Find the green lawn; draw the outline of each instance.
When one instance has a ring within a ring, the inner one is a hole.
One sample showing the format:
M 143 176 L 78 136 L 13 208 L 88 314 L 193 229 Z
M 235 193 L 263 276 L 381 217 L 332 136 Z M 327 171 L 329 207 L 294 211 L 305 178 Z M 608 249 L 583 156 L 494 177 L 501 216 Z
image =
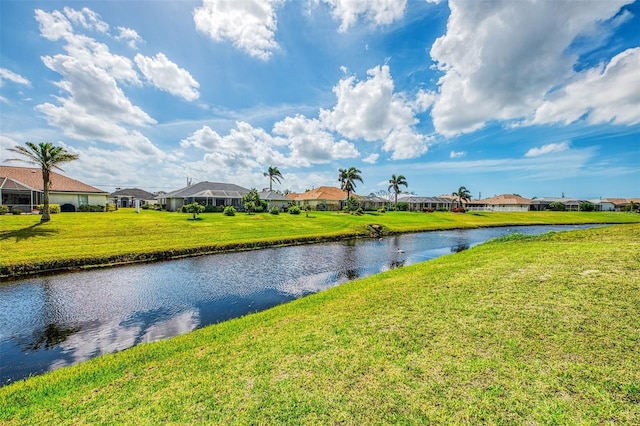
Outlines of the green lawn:
M 208 327 L 172 339 L 144 345 L 0 388 L 0 424 L 77 424 L 90 423 L 158 424 L 171 423 L 258 424 L 597 424 L 640 425 L 640 224 L 499 240 L 463 252 L 362 279 L 262 312 Z
M 202 214 L 199 220 L 190 220 L 191 216 L 187 214 L 143 210 L 137 215 L 133 209 L 122 209 L 109 213 L 71 213 L 52 215 L 51 223 L 41 224 L 37 215 L 0 216 L 0 277 L 30 273 L 49 269 L 161 259 L 193 254 L 268 245 L 368 235 L 367 224 L 382 224 L 387 232 L 406 232 L 443 229 L 521 224 L 610 223 L 640 223 L 640 215 L 624 213 L 531 212 L 523 213 L 476 213 L 458 214 L 446 212 L 427 213 L 393 212 L 381 214 L 373 213 L 357 216 L 328 212 L 311 212 L 308 216 L 259 214 L 249 215 L 242 213 L 229 217 L 219 214 Z

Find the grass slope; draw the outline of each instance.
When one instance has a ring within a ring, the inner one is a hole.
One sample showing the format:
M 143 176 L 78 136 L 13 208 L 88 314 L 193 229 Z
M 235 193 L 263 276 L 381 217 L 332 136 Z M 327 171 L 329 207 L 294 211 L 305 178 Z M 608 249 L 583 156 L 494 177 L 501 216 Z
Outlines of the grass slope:
M 466 251 L 359 280 L 259 313 L 201 329 L 169 340 L 144 345 L 0 388 L 0 424 L 72 424 L 117 422 L 131 424 L 183 423 L 252 424 L 427 424 L 432 423 L 515 424 L 640 424 L 640 225 L 627 225 L 490 242 Z
M 122 209 L 111 213 L 78 213 L 53 215 L 51 223 L 39 224 L 39 216 L 26 215 L 16 216 L 0 216 L 0 276 L 14 276 L 51 269 L 163 259 L 193 254 L 310 241 L 368 235 L 367 224 L 381 224 L 387 232 L 409 232 L 430 230 L 523 224 L 619 223 L 640 222 L 640 215 L 635 214 L 596 212 L 582 213 L 570 212 L 484 213 L 453 214 L 448 212 L 426 213 L 396 212 L 382 214 L 372 213 L 356 216 L 326 212 L 312 212 L 309 217 L 286 214 L 275 215 L 265 214 L 226 216 L 219 214 L 203 214 L 200 220 L 188 220 L 192 215 L 142 210 L 139 215 L 132 209 Z

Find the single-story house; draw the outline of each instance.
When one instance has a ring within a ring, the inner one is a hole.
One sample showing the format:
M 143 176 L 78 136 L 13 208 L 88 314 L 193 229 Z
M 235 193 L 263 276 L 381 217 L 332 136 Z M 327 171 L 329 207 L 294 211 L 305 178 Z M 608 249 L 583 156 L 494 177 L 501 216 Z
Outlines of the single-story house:
M 595 210 L 598 211 L 615 211 L 616 208 L 614 203 L 605 199 L 597 199 L 593 200 L 588 201 L 595 205 Z
M 398 195 L 398 202 L 404 202 L 408 203 L 409 209 L 410 211 L 435 210 L 451 210 L 453 199 L 449 197 L 445 197 L 441 196 L 437 197 L 429 197 L 410 195 Z
M 570 198 L 560 197 L 542 197 L 540 198 L 535 198 L 531 200 L 530 210 L 535 211 L 541 211 L 545 210 L 550 209 L 550 204 L 556 202 L 560 202 L 564 204 L 566 209 L 567 202 L 576 201 Z
M 359 206 L 365 210 L 376 210 L 384 207 L 389 204 L 389 200 L 378 196 L 372 193 L 366 196 L 363 196 L 355 194 L 352 194 L 352 197 L 358 202 Z
M 209 205 L 221 207 L 232 206 L 238 210 L 242 210 L 242 197 L 248 193 L 250 190 L 234 184 L 222 183 L 217 183 L 204 181 L 167 193 L 161 195 L 155 198 L 169 211 L 176 211 L 181 209 L 183 205 L 189 204 L 197 202 L 203 205 Z
M 514 194 L 502 194 L 496 196 L 484 199 L 470 201 L 466 205 L 466 210 L 479 211 L 511 212 L 525 212 L 530 210 L 531 200 Z
M 141 189 L 135 188 L 128 188 L 124 189 L 119 189 L 109 195 L 113 202 L 119 207 L 134 207 L 136 199 L 141 204 L 157 204 L 156 195 L 150 193 Z
M 43 203 L 43 180 L 41 168 L 6 166 L 0 166 L 0 204 L 28 212 L 36 211 L 38 205 Z M 105 206 L 107 202 L 108 192 L 102 190 L 52 171 L 50 175 L 50 181 L 49 200 L 50 204 L 60 204 L 62 212 L 75 211 L 82 205 L 98 205 Z
M 268 211 L 275 207 L 283 211 L 287 209 L 291 200 L 285 195 L 276 191 L 266 189 L 258 194 L 260 199 L 266 201 L 268 205 Z
M 315 210 L 341 210 L 342 207 L 347 198 L 347 192 L 336 187 L 323 186 L 301 193 L 293 193 L 287 194 L 287 197 L 301 207 L 305 205 L 310 205 L 311 208 Z M 356 195 L 352 193 L 351 195 Z
M 602 201 L 606 201 L 613 204 L 614 206 L 614 210 L 617 211 L 624 211 L 627 205 L 628 206 L 633 200 L 633 202 L 636 206 L 640 205 L 640 198 L 606 198 Z

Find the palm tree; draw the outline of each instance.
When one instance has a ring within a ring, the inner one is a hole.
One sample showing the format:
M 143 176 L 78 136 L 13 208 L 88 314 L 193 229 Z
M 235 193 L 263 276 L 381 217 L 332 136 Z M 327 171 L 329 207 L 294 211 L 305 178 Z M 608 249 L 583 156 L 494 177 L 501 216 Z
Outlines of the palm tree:
M 397 207 L 397 201 L 398 193 L 400 193 L 400 186 L 408 187 L 408 184 L 405 177 L 402 175 L 395 176 L 397 175 L 393 174 L 389 181 L 389 185 L 388 190 L 389 191 L 393 190 L 395 194 L 395 203 Z
M 355 183 L 356 180 L 363 182 L 363 181 L 360 175 L 361 171 L 353 166 L 348 169 L 339 169 L 339 181 L 341 184 L 341 189 L 347 192 L 347 199 L 349 199 L 351 192 L 354 191 L 356 186 Z
M 49 193 L 51 184 L 50 175 L 53 169 L 63 170 L 57 164 L 72 161 L 78 159 L 78 155 L 70 153 L 62 147 L 54 145 L 48 142 L 41 142 L 37 145 L 31 142 L 25 142 L 26 147 L 20 146 L 16 146 L 7 150 L 23 155 L 26 159 L 21 158 L 9 159 L 5 161 L 21 161 L 32 164 L 38 165 L 42 168 L 43 186 L 43 200 L 44 208 L 42 214 L 41 222 L 46 222 L 50 220 Z
M 284 179 L 281 173 L 278 169 L 277 167 L 271 167 L 271 165 L 268 169 L 268 172 L 264 172 L 263 174 L 265 177 L 269 177 L 269 190 L 272 191 L 272 184 L 274 180 L 278 183 L 282 183 L 280 179 Z
M 460 186 L 457 192 L 453 192 L 452 194 L 454 197 L 458 197 L 458 202 L 461 208 L 463 206 L 462 202 L 463 200 L 469 202 L 471 199 L 471 194 L 467 188 L 463 186 Z

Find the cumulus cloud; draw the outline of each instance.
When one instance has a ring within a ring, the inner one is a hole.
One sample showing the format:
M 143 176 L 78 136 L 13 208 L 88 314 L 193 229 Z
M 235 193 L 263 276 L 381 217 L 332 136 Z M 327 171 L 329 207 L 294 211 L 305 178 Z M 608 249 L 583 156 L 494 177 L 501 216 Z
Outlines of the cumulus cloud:
M 467 154 L 463 151 L 457 151 L 459 152 L 454 151 L 450 151 L 450 155 L 449 156 L 451 159 L 460 158 Z
M 552 153 L 556 153 L 565 151 L 570 149 L 570 142 L 567 141 L 559 143 L 554 143 L 546 144 L 540 147 L 535 147 L 530 149 L 525 155 L 527 157 L 535 157 Z
M 332 8 L 332 16 L 341 22 L 338 32 L 345 32 L 362 17 L 367 19 L 376 25 L 386 25 L 402 18 L 406 8 L 407 0 L 402 0 L 322 0 Z
M 13 83 L 22 85 L 31 86 L 30 81 L 24 77 L 5 68 L 0 68 L 0 88 L 4 85 L 5 80 Z
M 97 31 L 101 33 L 108 33 L 109 29 L 109 25 L 101 19 L 99 14 L 85 7 L 79 11 L 65 6 L 63 10 L 65 15 L 71 22 L 84 28 Z
M 582 2 L 541 2 L 530 0 L 517 1 L 503 0 L 489 3 L 466 0 L 450 0 L 451 13 L 447 25 L 447 33 L 436 40 L 431 49 L 431 57 L 443 74 L 439 81 L 439 96 L 431 110 L 436 131 L 447 136 L 473 131 L 481 128 L 490 120 L 521 120 L 531 117 L 552 89 L 565 86 L 575 75 L 573 68 L 578 56 L 567 52 L 572 43 L 581 34 L 593 33 L 596 25 L 614 17 L 628 0 L 613 0 L 606 2 L 590 2 L 587 8 Z
M 368 156 L 362 159 L 363 162 L 371 164 L 375 164 L 377 161 L 379 157 L 379 154 L 375 153 L 373 153 Z
M 277 29 L 277 21 L 276 10 L 284 0 L 246 0 L 242 1 L 230 0 L 203 0 L 201 7 L 196 8 L 193 15 L 196 29 L 216 41 L 228 40 L 237 48 L 246 52 L 251 56 L 264 60 L 268 59 L 279 46 L 275 39 L 275 33 Z
M 394 85 L 388 65 L 374 67 L 367 71 L 369 78 L 364 81 L 357 81 L 354 76 L 344 77 L 333 89 L 337 99 L 336 105 L 331 111 L 321 110 L 320 119 L 326 126 L 350 139 L 357 139 L 361 138 L 368 141 L 384 141 L 383 150 L 392 152 L 392 158 L 397 159 L 412 158 L 426 152 L 427 139 L 422 135 L 415 133 L 412 126 L 418 123 L 412 108 L 413 103 L 402 93 L 394 92 Z
M 119 32 L 114 38 L 119 41 L 123 41 L 127 43 L 127 45 L 133 49 L 137 49 L 138 43 L 144 43 L 144 41 L 135 30 L 128 28 L 118 26 L 116 27 Z
M 600 67 L 586 70 L 576 75 L 573 81 L 565 87 L 548 95 L 544 102 L 536 111 L 532 123 L 538 124 L 555 123 L 569 124 L 578 120 L 585 116 L 588 123 L 592 124 L 611 123 L 623 125 L 632 125 L 640 123 L 640 79 L 639 75 L 640 65 L 640 47 L 626 50 L 612 58 L 609 63 Z
M 137 54 L 134 59 L 137 65 L 147 80 L 160 89 L 183 98 L 188 101 L 196 100 L 199 96 L 198 88 L 199 84 L 191 75 L 188 71 L 179 67 L 171 61 L 162 53 L 158 53 L 152 58 Z

